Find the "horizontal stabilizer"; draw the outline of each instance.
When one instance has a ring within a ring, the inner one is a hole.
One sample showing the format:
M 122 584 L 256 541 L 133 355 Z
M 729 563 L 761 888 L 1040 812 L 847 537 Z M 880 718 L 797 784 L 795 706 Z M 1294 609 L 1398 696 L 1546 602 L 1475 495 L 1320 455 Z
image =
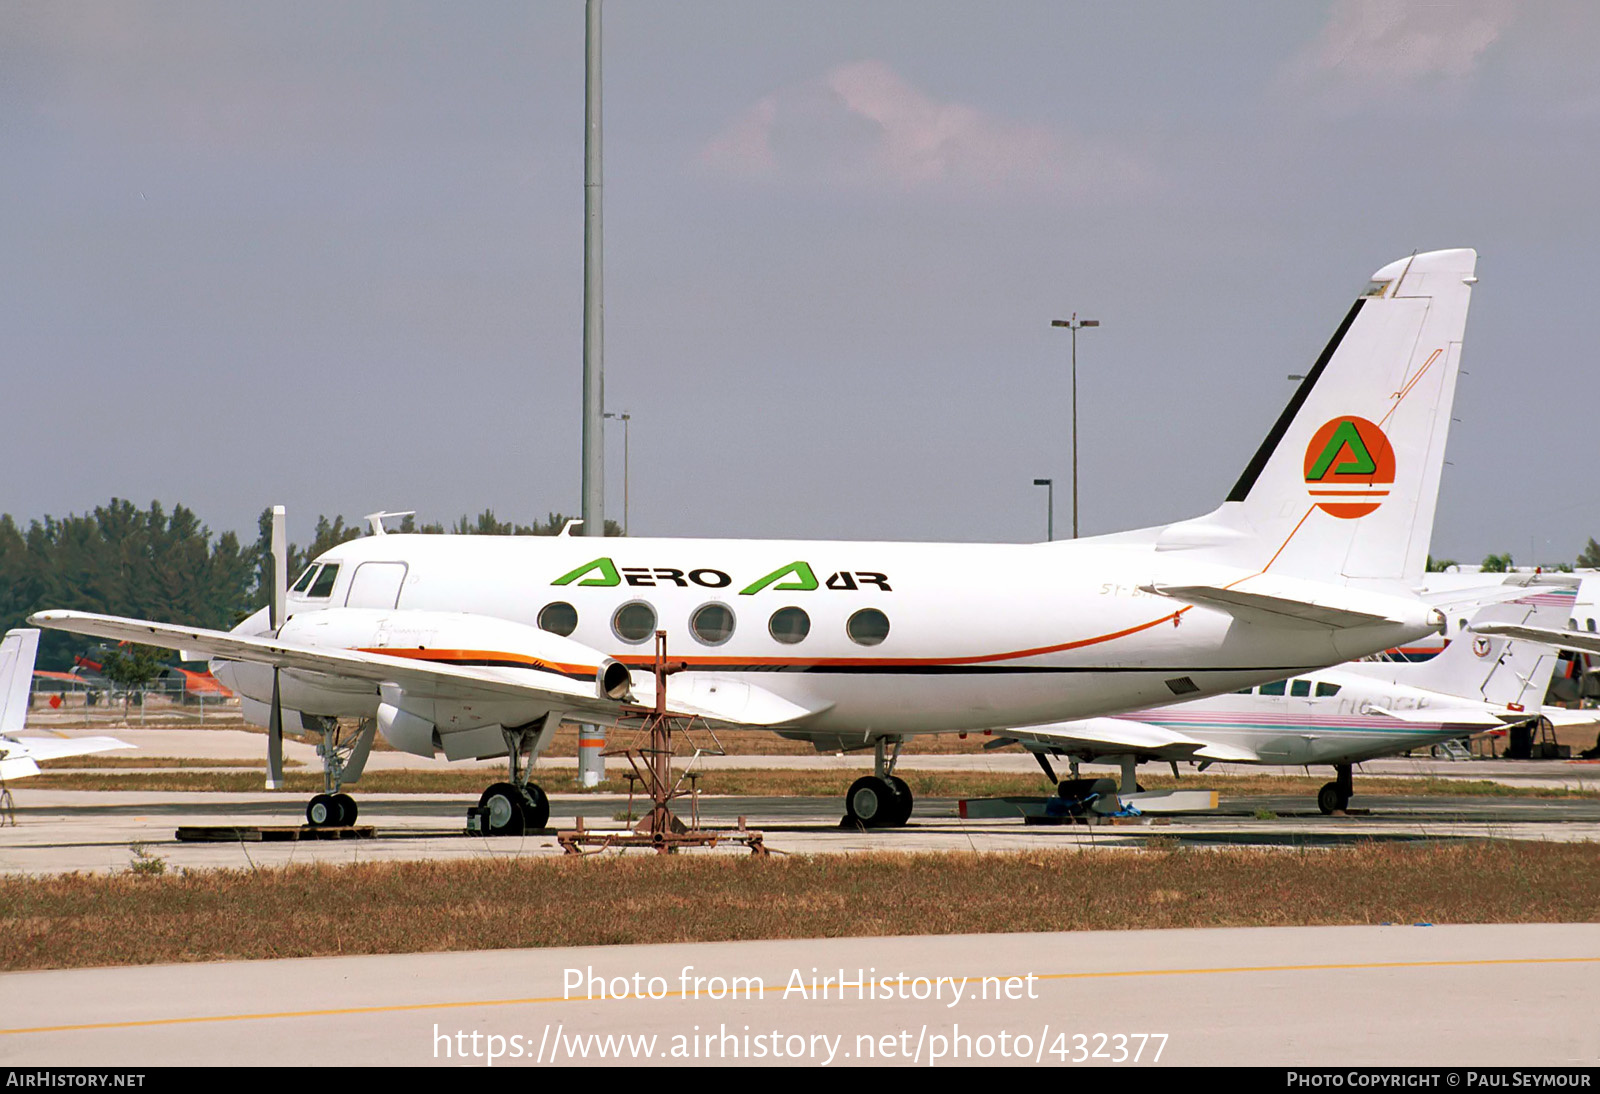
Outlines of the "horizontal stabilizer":
M 1470 629 L 1479 633 L 1491 635 L 1500 635 L 1582 653 L 1600 654 L 1600 635 L 1581 632 L 1503 623 L 1474 623 Z
M 1537 713 L 1550 722 L 1553 726 L 1564 727 L 1593 725 L 1600 722 L 1600 709 L 1569 709 L 1550 706 L 1542 706 Z M 1509 719 L 1514 721 L 1519 719 Z
M 1369 714 L 1392 718 L 1403 722 L 1429 724 L 1498 727 L 1504 724 L 1503 720 L 1487 707 L 1460 706 L 1456 707 L 1426 707 L 1418 709 L 1395 710 L 1375 707 L 1369 710 Z
M 75 738 L 53 737 L 30 737 L 13 738 L 8 741 L 0 741 L 0 750 L 10 749 L 10 741 L 14 741 L 31 759 L 43 761 L 92 754 L 120 749 L 130 749 L 136 747 L 114 737 L 83 737 Z
M 1384 625 L 1426 624 L 1432 619 L 1441 627 L 1444 617 L 1419 601 L 1343 587 L 1263 575 L 1258 575 L 1226 585 L 1174 584 L 1153 583 L 1142 590 L 1188 603 L 1219 610 L 1246 621 L 1282 626 L 1287 619 L 1309 626 L 1351 628 Z

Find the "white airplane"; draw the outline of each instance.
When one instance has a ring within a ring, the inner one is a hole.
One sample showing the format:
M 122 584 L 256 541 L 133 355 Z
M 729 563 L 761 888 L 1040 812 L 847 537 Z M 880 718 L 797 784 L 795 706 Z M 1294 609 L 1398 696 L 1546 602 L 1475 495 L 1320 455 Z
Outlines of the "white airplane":
M 1358 661 L 1218 696 L 1125 714 L 1008 731 L 987 748 L 1017 742 L 1037 757 L 1048 778 L 1056 780 L 1046 756 L 1067 757 L 1076 783 L 1078 763 L 1105 759 L 1122 765 L 1121 793 L 1134 793 L 1136 764 L 1147 759 L 1170 762 L 1176 776 L 1180 760 L 1206 767 L 1215 762 L 1279 765 L 1332 765 L 1337 778 L 1321 787 L 1316 801 L 1324 813 L 1346 810 L 1353 793 L 1353 764 L 1494 728 L 1547 718 L 1561 725 L 1593 722 L 1595 714 L 1541 706 L 1557 659 L 1547 646 L 1468 634 L 1425 663 L 1381 660 Z M 1482 630 L 1496 623 L 1537 625 L 1566 618 L 1574 601 L 1573 589 L 1533 589 L 1512 602 L 1486 605 L 1473 614 L 1474 626 Z M 1062 782 L 1063 796 L 1075 791 Z
M 375 726 L 395 748 L 453 759 L 508 756 L 511 779 L 483 792 L 490 831 L 514 833 L 546 823 L 549 802 L 527 773 L 560 721 L 614 724 L 630 705 L 654 702 L 651 638 L 665 630 L 688 670 L 670 678 L 668 708 L 724 726 L 764 727 L 827 749 L 874 747 L 876 768 L 847 792 L 847 813 L 863 825 L 903 824 L 911 809 L 910 789 L 892 773 L 899 742 L 912 733 L 983 730 L 1102 715 L 1236 690 L 1356 659 L 1441 629 L 1444 617 L 1410 590 L 1405 575 L 1420 571 L 1429 541 L 1476 259 L 1471 249 L 1417 254 L 1382 267 L 1365 286 L 1222 505 L 1207 515 L 1165 526 L 1094 538 L 1033 544 L 954 544 L 561 537 L 373 535 L 329 549 L 271 604 L 230 633 L 60 610 L 35 614 L 38 625 L 203 653 L 255 720 L 280 726 L 283 711 L 329 733 L 330 787 L 306 811 L 312 824 L 352 819 L 355 803 L 337 790 L 363 762 Z M 334 742 L 332 718 L 365 720 L 354 742 Z
M 1469 629 L 1481 634 L 1500 635 L 1536 642 L 1577 653 L 1600 656 L 1600 575 L 1585 573 L 1582 578 L 1571 615 L 1566 621 L 1566 629 L 1528 622 L 1522 624 L 1499 621 L 1480 623 L 1474 619 Z
M 1563 631 L 1551 623 L 1540 622 L 1537 635 L 1525 625 L 1516 636 L 1528 641 L 1539 641 L 1576 655 L 1565 660 L 1553 684 L 1550 697 L 1565 703 L 1600 697 L 1600 597 L 1600 574 L 1585 572 L 1577 575 L 1557 573 L 1507 575 L 1507 583 L 1519 581 L 1529 585 L 1544 583 L 1576 583 L 1577 593 Z M 1480 574 L 1427 574 L 1422 594 L 1427 598 L 1431 591 L 1465 587 L 1477 583 Z M 1451 641 L 1462 636 L 1471 639 L 1474 628 L 1464 614 L 1447 612 L 1447 633 Z M 1511 634 L 1507 631 L 1485 631 L 1489 633 Z
M 112 737 L 63 738 L 14 736 L 25 724 L 40 632 L 35 629 L 12 629 L 0 641 L 0 808 L 10 811 L 11 798 L 4 784 L 10 780 L 40 774 L 39 761 L 134 747 Z

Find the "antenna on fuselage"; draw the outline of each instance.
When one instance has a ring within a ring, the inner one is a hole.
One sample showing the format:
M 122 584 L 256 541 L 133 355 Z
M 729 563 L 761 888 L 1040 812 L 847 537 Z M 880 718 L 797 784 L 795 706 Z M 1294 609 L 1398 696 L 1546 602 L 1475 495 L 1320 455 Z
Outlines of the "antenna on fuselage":
M 387 530 L 384 524 L 385 518 L 415 516 L 415 511 L 383 511 L 366 515 L 363 519 L 368 521 L 372 535 L 379 536 L 387 534 Z

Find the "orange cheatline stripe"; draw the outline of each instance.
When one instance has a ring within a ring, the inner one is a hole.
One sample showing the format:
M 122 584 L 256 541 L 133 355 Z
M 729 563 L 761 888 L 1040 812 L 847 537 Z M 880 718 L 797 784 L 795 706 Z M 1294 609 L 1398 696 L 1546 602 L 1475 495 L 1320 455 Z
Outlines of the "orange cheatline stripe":
M 453 661 L 478 660 L 488 659 L 514 662 L 528 667 L 550 672 L 592 674 L 598 671 L 596 667 L 552 662 L 513 652 L 489 650 L 432 649 L 399 647 L 383 647 L 379 648 L 358 648 L 357 652 L 369 653 L 430 662 L 449 663 Z
M 1045 974 L 979 974 L 966 977 L 966 981 L 1025 979 L 1030 976 L 1037 981 L 1064 981 L 1169 976 L 1218 975 L 1250 973 L 1348 971 L 1562 965 L 1600 963 L 1600 956 L 1576 957 L 1473 959 L 1391 962 L 1295 964 L 1193 968 L 1112 970 Z M 229 1022 L 415 1012 L 424 1010 L 529 1005 L 553 1003 L 638 1002 L 636 998 L 623 999 L 615 998 L 598 999 L 551 996 L 450 1001 L 291 1011 L 177 1017 L 155 1019 L 0 1029 L 0 1036 L 89 1031 Z M 649 997 L 650 1001 L 695 996 L 680 990 Z M 860 983 L 840 984 L 843 988 L 860 988 Z M 768 993 L 764 984 L 759 993 L 764 999 Z M 777 994 L 784 990 L 774 985 L 770 993 Z
M 692 667 L 715 667 L 727 665 L 748 665 L 812 667 L 904 667 L 978 664 L 1034 656 L 1090 646 L 1139 632 L 1169 621 L 1189 608 L 1185 607 L 1149 621 L 1114 632 L 1074 641 L 1004 653 L 948 658 L 798 658 L 698 657 L 681 658 Z M 628 667 L 651 667 L 653 660 L 642 658 L 620 658 Z
M 1313 504 L 1307 511 L 1259 573 L 1265 574 L 1276 561 L 1286 547 L 1317 507 Z M 1226 587 L 1231 588 L 1240 582 L 1235 582 Z M 1248 579 L 1239 579 L 1243 581 Z

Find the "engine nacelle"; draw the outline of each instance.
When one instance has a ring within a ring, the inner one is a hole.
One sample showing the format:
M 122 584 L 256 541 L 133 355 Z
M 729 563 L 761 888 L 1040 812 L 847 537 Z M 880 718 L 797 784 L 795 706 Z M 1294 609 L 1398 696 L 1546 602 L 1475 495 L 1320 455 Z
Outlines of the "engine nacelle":
M 435 738 L 436 728 L 434 723 L 386 702 L 380 702 L 377 708 L 376 717 L 378 728 L 387 742 L 399 750 L 430 758 L 435 755 Z

